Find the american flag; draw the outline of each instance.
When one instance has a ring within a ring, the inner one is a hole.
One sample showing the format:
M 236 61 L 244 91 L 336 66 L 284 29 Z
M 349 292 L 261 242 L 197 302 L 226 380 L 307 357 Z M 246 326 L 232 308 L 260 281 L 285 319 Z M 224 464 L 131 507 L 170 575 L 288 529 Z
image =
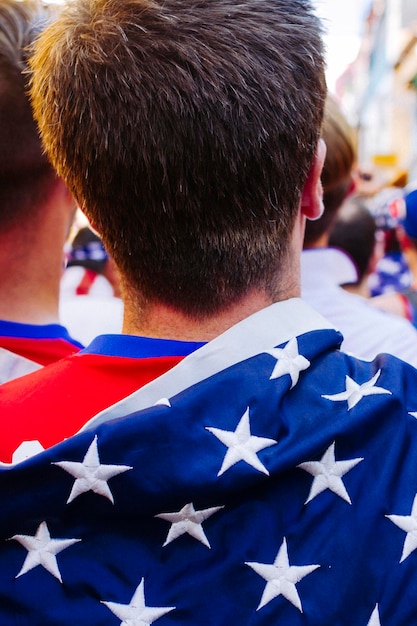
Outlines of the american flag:
M 42 325 L 18 323 L 0 319 L 0 384 L 27 374 L 67 356 L 78 352 L 83 346 L 69 335 L 66 328 L 58 324 L 50 324 Z
M 382 355 L 372 362 L 359 361 L 339 351 L 342 336 L 333 329 L 322 328 L 301 334 L 237 362 L 173 394 L 163 395 L 151 406 L 105 420 L 93 421 L 81 433 L 19 464 L 0 469 L 0 625 L 71 626 L 225 625 L 408 626 L 417 623 L 417 370 L 390 356 Z
M 34 361 L 9 350 L 0 347 L 0 384 L 14 379 L 40 369 L 43 366 Z

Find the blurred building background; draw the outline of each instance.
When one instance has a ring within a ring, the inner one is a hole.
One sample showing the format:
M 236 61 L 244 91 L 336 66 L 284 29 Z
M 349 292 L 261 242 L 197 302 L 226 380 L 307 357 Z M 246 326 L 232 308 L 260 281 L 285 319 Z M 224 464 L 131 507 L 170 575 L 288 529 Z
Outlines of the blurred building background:
M 358 137 L 359 166 L 364 170 L 372 171 L 378 179 L 400 186 L 409 183 L 417 183 L 417 0 L 371 0 L 365 3 L 366 9 L 362 17 L 361 39 L 357 55 L 335 82 L 333 90 L 341 102 L 350 120 L 357 129 Z

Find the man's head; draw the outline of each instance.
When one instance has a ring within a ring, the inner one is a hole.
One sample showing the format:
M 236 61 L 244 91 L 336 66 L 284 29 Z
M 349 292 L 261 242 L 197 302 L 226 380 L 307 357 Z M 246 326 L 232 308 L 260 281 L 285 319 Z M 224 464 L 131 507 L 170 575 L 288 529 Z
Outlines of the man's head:
M 272 292 L 278 290 L 277 279 L 288 271 L 285 263 L 290 237 L 320 134 L 326 88 L 320 24 L 307 0 L 74 0 L 66 12 L 40 40 L 32 62 L 32 99 L 48 155 L 99 233 L 118 266 L 128 291 L 175 307 L 196 318 L 222 310 L 256 287 Z
M 352 170 L 356 159 L 356 150 L 354 132 L 338 102 L 329 94 L 327 98 L 323 123 L 322 135 L 327 147 L 327 151 L 322 174 L 324 211 L 321 219 L 307 222 L 304 241 L 304 248 L 314 247 L 323 236 L 329 234 L 335 220 L 337 212 L 353 186 Z
M 25 0 L 21 2 L 16 0 L 0 0 L 0 183 L 0 230 L 3 234 L 13 227 L 31 219 L 36 211 L 40 209 L 45 192 L 55 180 L 56 176 L 43 151 L 36 125 L 33 119 L 27 92 L 27 48 L 48 18 L 50 10 L 38 3 Z

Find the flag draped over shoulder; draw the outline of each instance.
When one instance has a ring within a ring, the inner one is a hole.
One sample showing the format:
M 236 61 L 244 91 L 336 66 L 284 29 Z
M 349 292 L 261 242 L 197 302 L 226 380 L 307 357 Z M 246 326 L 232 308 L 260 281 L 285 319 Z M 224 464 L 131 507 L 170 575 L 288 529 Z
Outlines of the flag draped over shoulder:
M 223 625 L 406 626 L 417 622 L 417 371 L 391 356 L 382 356 L 371 363 L 356 360 L 337 350 L 342 338 L 335 330 L 319 329 L 299 336 L 232 365 L 169 397 L 163 395 L 150 407 L 100 423 L 18 465 L 0 469 L 0 624 L 26 626 L 70 626 Z
M 27 374 L 40 369 L 42 365 L 13 352 L 0 347 L 0 384 Z
M 67 329 L 58 324 L 50 324 L 42 325 L 19 323 L 0 319 L 0 384 L 27 374 L 67 356 L 78 352 L 83 346 L 69 335 Z

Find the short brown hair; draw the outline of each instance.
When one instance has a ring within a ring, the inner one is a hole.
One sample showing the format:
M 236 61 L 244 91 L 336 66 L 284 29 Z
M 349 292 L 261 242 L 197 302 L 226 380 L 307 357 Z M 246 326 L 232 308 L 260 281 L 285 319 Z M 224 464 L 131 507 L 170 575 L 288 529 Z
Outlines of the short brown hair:
M 255 286 L 269 289 L 285 256 L 304 184 L 319 138 L 326 90 L 321 25 L 308 0 L 74 0 L 60 19 L 40 38 L 32 62 L 32 95 L 36 117 L 50 158 L 103 239 L 128 285 L 145 296 L 165 302 L 197 318 L 221 309 Z
M 33 118 L 27 90 L 28 77 L 26 73 L 28 48 L 51 15 L 51 10 L 37 1 L 0 0 L 0 183 L 0 227 L 3 233 L 10 226 L 17 224 L 41 207 L 44 194 L 55 174 L 44 153 L 36 124 Z

